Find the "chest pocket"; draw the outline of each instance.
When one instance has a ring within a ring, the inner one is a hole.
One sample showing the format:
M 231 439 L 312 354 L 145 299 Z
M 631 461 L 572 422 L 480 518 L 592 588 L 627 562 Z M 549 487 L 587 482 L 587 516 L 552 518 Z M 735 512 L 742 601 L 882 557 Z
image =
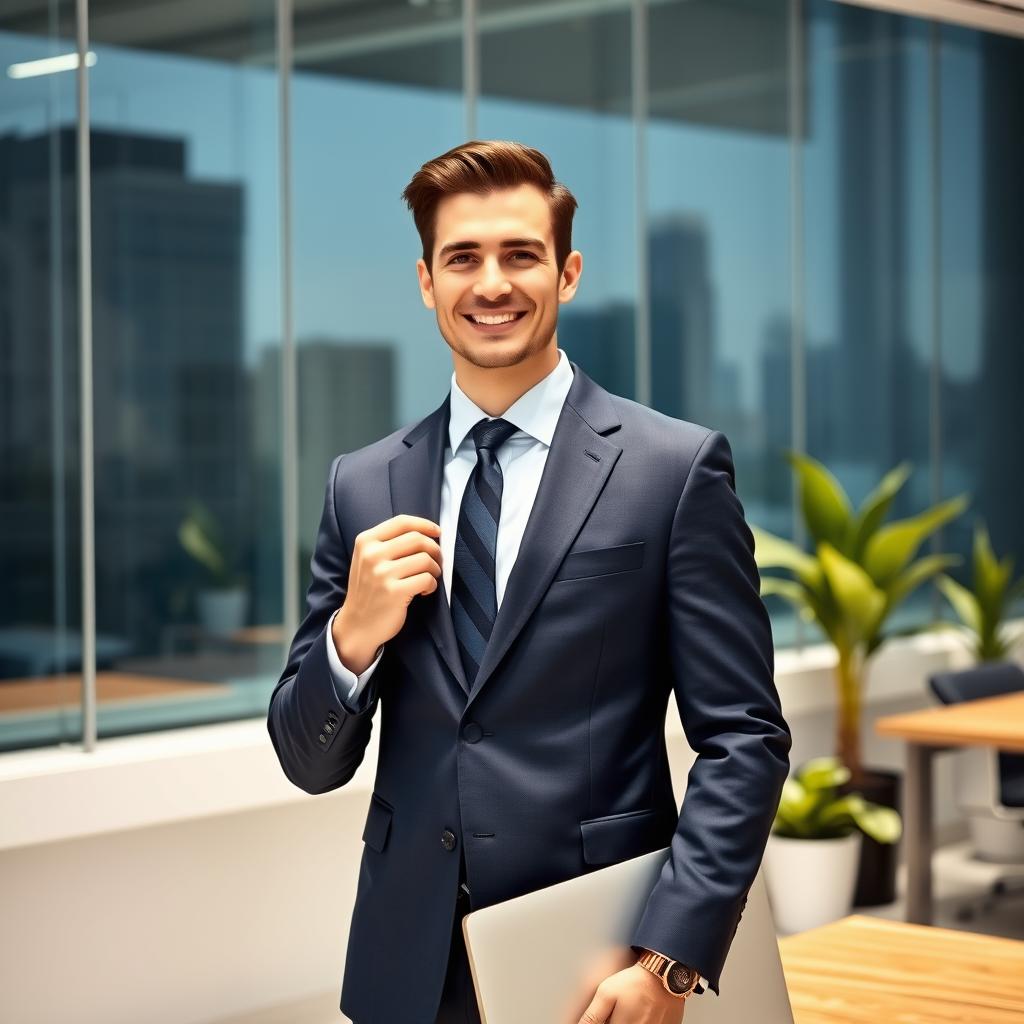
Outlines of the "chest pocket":
M 639 541 L 615 546 L 572 551 L 566 555 L 552 582 L 609 575 L 639 568 L 643 565 L 645 541 Z

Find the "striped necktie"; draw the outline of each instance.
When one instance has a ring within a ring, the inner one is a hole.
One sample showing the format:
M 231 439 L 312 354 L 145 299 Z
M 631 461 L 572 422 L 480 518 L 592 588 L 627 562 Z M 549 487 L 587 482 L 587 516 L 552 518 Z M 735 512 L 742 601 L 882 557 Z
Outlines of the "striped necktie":
M 453 566 L 451 609 L 454 629 L 467 682 L 471 687 L 478 672 L 497 612 L 495 562 L 497 530 L 500 516 L 503 479 L 496 455 L 498 449 L 519 428 L 504 419 L 482 419 L 471 429 L 477 452 L 477 462 L 464 491 L 457 526 Z

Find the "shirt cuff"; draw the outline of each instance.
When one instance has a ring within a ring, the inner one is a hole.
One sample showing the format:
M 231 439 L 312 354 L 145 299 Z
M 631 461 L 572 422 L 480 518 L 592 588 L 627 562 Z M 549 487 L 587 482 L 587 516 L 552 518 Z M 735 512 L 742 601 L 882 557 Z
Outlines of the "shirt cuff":
M 343 664 L 333 641 L 333 622 L 340 608 L 331 615 L 327 625 L 327 652 L 330 669 L 339 700 L 351 711 L 355 711 L 359 705 L 359 698 L 383 655 L 384 645 L 380 646 L 376 658 L 369 667 L 357 675 Z

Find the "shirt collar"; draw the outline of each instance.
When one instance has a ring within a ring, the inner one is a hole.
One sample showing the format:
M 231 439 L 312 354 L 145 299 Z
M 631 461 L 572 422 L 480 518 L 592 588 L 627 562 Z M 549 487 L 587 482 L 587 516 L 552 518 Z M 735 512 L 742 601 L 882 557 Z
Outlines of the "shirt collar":
M 564 350 L 559 349 L 559 361 L 554 369 L 515 401 L 501 417 L 514 424 L 520 430 L 550 447 L 554 432 L 564 401 L 573 381 L 573 372 Z M 451 380 L 449 431 L 449 442 L 452 453 L 457 451 L 475 424 L 482 418 L 491 418 L 460 389 L 454 371 Z

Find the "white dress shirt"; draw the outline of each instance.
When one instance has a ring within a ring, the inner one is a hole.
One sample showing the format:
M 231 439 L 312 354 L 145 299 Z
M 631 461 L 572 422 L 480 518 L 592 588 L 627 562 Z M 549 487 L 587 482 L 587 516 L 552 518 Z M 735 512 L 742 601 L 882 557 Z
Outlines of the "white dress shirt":
M 559 361 L 551 372 L 516 400 L 501 417 L 519 427 L 496 452 L 503 479 L 500 514 L 496 542 L 496 595 L 499 608 L 530 515 L 562 406 L 573 381 L 573 372 L 565 352 L 559 348 Z M 458 517 L 464 490 L 477 461 L 477 453 L 471 430 L 480 419 L 494 419 L 480 409 L 460 388 L 453 371 L 451 380 L 450 415 L 440 506 L 440 520 L 443 579 L 450 606 L 455 542 Z M 340 700 L 354 709 L 358 706 L 358 697 L 383 654 L 383 649 L 372 664 L 358 676 L 343 665 L 333 642 L 327 642 L 328 659 Z M 331 633 L 335 611 L 328 623 L 328 638 Z

